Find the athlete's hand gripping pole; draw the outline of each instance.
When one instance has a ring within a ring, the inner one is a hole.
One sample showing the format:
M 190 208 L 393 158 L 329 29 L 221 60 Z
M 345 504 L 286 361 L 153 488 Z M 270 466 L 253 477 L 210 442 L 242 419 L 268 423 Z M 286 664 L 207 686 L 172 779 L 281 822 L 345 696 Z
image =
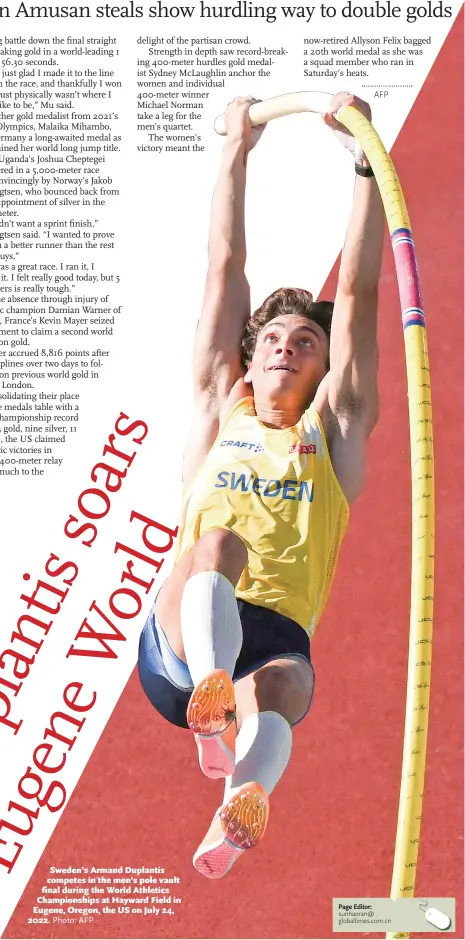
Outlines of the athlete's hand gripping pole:
M 297 92 L 279 96 L 252 104 L 249 110 L 249 118 L 253 126 L 266 123 L 271 120 L 291 114 L 303 112 L 324 113 L 331 102 L 332 94 L 316 92 Z M 214 128 L 217 134 L 225 137 L 226 131 L 225 118 L 223 114 L 217 117 L 214 123 Z

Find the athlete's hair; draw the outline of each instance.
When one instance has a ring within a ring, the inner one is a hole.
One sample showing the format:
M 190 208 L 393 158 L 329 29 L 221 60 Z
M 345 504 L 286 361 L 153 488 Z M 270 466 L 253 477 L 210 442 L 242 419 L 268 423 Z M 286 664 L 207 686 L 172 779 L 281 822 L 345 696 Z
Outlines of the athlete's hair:
M 304 317 L 317 323 L 324 331 L 329 341 L 334 303 L 330 301 L 314 301 L 311 293 L 303 289 L 289 288 L 280 288 L 267 297 L 260 307 L 254 312 L 247 323 L 243 336 L 241 345 L 242 363 L 245 368 L 249 367 L 256 345 L 258 335 L 267 323 L 277 317 L 292 314 Z

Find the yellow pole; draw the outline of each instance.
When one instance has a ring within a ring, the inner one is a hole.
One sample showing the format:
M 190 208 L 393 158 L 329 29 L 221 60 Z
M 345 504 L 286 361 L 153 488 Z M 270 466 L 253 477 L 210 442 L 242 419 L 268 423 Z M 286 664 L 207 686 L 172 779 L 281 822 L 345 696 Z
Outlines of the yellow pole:
M 394 166 L 372 125 L 355 108 L 343 107 L 336 116 L 357 138 L 373 168 L 383 202 L 396 260 L 403 315 L 408 394 L 411 452 L 412 512 L 412 556 L 410 630 L 405 723 L 401 784 L 391 890 L 391 898 L 414 897 L 421 823 L 426 760 L 431 671 L 434 589 L 434 459 L 430 375 L 426 335 L 410 224 L 404 198 Z M 390 938 L 409 937 L 408 933 L 387 933 Z

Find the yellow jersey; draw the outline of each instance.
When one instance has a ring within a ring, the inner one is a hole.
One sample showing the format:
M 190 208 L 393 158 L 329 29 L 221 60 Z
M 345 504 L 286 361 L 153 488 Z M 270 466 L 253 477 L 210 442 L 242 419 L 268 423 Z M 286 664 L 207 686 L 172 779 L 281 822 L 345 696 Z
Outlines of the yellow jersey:
M 176 560 L 180 559 L 206 531 L 218 528 L 233 530 L 247 547 L 248 562 L 236 587 L 236 597 L 259 606 L 268 607 L 295 621 L 312 636 L 327 600 L 336 565 L 339 550 L 349 517 L 349 507 L 333 469 L 321 420 L 313 403 L 304 413 L 296 425 L 286 429 L 273 429 L 265 426 L 255 414 L 253 398 L 245 398 L 236 403 L 220 428 L 217 438 L 184 494 Z

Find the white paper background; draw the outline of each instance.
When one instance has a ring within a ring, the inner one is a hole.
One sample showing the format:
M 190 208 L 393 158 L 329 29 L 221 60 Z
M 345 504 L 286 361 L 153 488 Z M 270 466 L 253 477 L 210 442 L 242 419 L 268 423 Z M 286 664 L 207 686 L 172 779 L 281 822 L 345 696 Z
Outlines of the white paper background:
M 112 553 L 117 540 L 135 545 L 129 514 L 133 509 L 173 527 L 178 523 L 182 450 L 192 418 L 190 370 L 192 340 L 202 300 L 210 203 L 222 143 L 211 130 L 214 118 L 234 95 L 251 93 L 263 98 L 303 89 L 333 92 L 340 90 L 341 80 L 302 79 L 303 37 L 333 35 L 373 36 L 396 35 L 434 36 L 407 76 L 414 88 L 390 89 L 387 98 L 375 99 L 370 79 L 347 80 L 347 88 L 372 102 L 373 121 L 387 149 L 391 147 L 452 24 L 452 20 L 423 20 L 408 28 L 402 20 L 383 27 L 382 21 L 343 21 L 339 19 L 303 23 L 213 20 L 177 21 L 139 20 L 62 22 L 2 21 L 6 35 L 115 35 L 121 50 L 119 59 L 85 59 L 85 68 L 116 68 L 125 88 L 112 94 L 111 107 L 122 115 L 115 131 L 123 135 L 123 153 L 109 158 L 101 175 L 111 175 L 122 195 L 101 209 L 74 207 L 68 217 L 101 219 L 101 230 L 117 231 L 114 252 L 98 251 L 98 262 L 104 256 L 104 270 L 121 275 L 120 286 L 102 284 L 100 294 L 111 293 L 110 305 L 124 304 L 109 344 L 104 337 L 92 338 L 112 349 L 97 382 L 49 383 L 51 390 L 81 393 L 78 432 L 54 452 L 64 458 L 60 469 L 49 469 L 44 477 L 2 477 L 0 483 L 2 494 L 2 648 L 7 648 L 18 617 L 26 611 L 19 595 L 44 575 L 44 565 L 51 552 L 79 564 L 79 574 L 13 706 L 12 716 L 25 719 L 17 736 L 0 724 L 0 814 L 4 816 L 53 712 L 61 708 L 63 691 L 68 682 L 79 681 L 99 695 L 59 777 L 70 795 L 135 665 L 139 633 L 161 576 L 138 619 L 127 622 L 127 642 L 114 644 L 118 660 L 65 659 L 66 653 L 93 599 L 106 610 L 108 597 L 118 586 L 126 557 Z M 301 285 L 318 294 L 342 246 L 353 190 L 353 163 L 317 116 L 299 115 L 271 123 L 249 162 L 247 200 L 248 271 L 254 307 L 277 286 Z M 183 36 L 250 36 L 250 45 L 286 46 L 290 52 L 274 69 L 271 79 L 230 81 L 225 89 L 212 89 L 200 122 L 206 148 L 204 153 L 156 155 L 137 152 L 136 144 L 146 142 L 146 135 L 136 135 L 136 58 L 147 58 L 148 47 L 135 44 L 138 36 L 175 35 L 182 31 Z M 64 522 L 76 509 L 78 494 L 91 485 L 90 474 L 121 411 L 148 424 L 150 430 L 112 503 L 110 514 L 98 523 L 99 536 L 90 550 L 63 536 Z M 0 865 L 0 933 L 4 928 L 60 816 L 43 809 L 11 874 Z M 96 262 L 94 253 L 79 251 L 77 261 Z M 91 337 L 76 338 L 76 348 L 89 348 Z M 38 345 L 59 345 L 58 338 L 46 337 Z M 40 218 L 54 218 L 53 209 L 41 210 Z M 58 260 L 76 262 L 70 250 Z M 11 846 L 16 837 L 4 829 L 5 837 Z M 27 585 L 21 577 L 26 570 L 32 576 Z M 77 56 L 68 65 L 78 68 Z M 36 390 L 49 391 L 44 382 Z

